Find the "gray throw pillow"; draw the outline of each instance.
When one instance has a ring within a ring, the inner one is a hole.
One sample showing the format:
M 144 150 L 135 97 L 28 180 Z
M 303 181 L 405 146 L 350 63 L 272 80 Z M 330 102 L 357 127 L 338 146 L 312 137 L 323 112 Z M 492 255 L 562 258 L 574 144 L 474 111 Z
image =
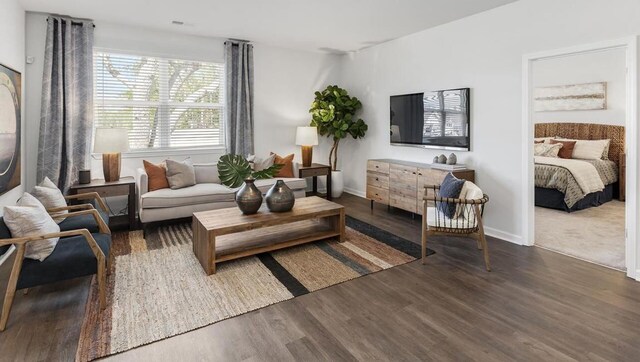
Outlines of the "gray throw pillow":
M 206 183 L 221 183 L 218 172 L 217 163 L 210 163 L 206 164 L 195 164 L 193 165 L 195 172 L 196 184 Z
M 185 162 L 179 162 L 171 160 L 166 160 L 167 172 L 166 171 L 167 179 L 171 189 L 178 189 L 186 187 L 195 185 L 196 183 L 195 171 L 193 166 Z

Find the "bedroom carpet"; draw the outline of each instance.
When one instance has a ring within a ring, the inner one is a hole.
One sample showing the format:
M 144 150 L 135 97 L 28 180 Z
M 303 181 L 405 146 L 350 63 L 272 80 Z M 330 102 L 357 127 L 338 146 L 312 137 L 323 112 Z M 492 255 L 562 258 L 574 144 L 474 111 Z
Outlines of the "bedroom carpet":
M 617 200 L 613 200 L 600 206 L 569 213 L 557 210 L 535 207 L 535 245 L 567 255 L 623 271 L 625 270 L 625 240 L 624 235 L 625 203 Z
M 416 244 L 358 220 L 347 216 L 346 240 L 343 244 L 331 239 L 240 259 L 219 264 L 216 275 L 207 276 L 192 252 L 191 225 L 187 223 L 161 226 L 147 231 L 145 239 L 141 231 L 114 233 L 112 251 L 113 260 L 107 284 L 107 306 L 103 311 L 99 309 L 95 277 L 91 284 L 76 356 L 77 361 L 88 361 L 117 353 L 183 333 L 261 308 L 369 274 L 413 261 L 420 257 L 420 247 Z

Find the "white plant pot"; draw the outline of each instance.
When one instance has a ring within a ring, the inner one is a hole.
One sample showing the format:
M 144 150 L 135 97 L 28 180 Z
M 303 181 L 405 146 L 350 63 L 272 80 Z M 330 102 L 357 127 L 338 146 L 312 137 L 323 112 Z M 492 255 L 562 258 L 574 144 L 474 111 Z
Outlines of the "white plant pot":
M 331 171 L 331 189 L 332 187 L 331 194 L 332 198 L 339 198 L 342 194 L 344 190 L 344 180 L 342 171 Z

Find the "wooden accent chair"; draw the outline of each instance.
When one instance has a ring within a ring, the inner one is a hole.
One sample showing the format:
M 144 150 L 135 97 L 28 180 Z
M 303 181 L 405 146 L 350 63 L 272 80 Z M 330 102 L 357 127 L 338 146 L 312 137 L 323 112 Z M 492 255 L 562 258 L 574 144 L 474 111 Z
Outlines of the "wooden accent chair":
M 489 197 L 483 193 L 481 198 L 467 198 L 463 199 L 457 198 L 445 198 L 439 197 L 440 185 L 430 185 L 425 187 L 425 193 L 423 199 L 422 230 L 422 264 L 425 264 L 428 237 L 432 235 L 443 235 L 470 236 L 476 238 L 478 249 L 483 249 L 485 265 L 487 271 L 491 270 L 490 266 L 489 253 L 484 231 L 482 218 L 485 204 L 489 201 Z M 455 204 L 460 213 L 452 218 L 447 217 L 438 207 L 443 203 Z
M 75 205 L 48 210 L 55 220 L 64 219 L 59 224 L 61 232 L 25 237 L 13 238 L 2 217 L 0 217 L 0 256 L 8 251 L 12 244 L 16 249 L 15 258 L 7 286 L 0 319 L 0 332 L 5 330 L 16 291 L 54 282 L 90 275 L 97 274 L 99 289 L 100 308 L 106 307 L 106 274 L 109 269 L 109 255 L 111 244 L 111 232 L 103 215 L 108 214 L 106 206 L 97 193 L 73 195 L 67 199 L 94 199 L 102 207 L 102 212 L 97 211 L 92 204 Z M 48 239 L 54 237 L 60 238 L 52 254 L 43 261 L 28 259 L 24 258 L 27 243 L 37 240 Z M 65 214 L 56 214 L 63 210 L 70 211 Z

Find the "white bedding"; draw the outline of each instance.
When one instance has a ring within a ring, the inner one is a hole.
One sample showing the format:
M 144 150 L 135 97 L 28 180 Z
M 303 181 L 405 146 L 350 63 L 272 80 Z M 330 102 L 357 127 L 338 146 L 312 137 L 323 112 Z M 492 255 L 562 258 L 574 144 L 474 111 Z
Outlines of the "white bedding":
M 604 191 L 605 186 L 596 168 L 590 163 L 585 161 L 574 159 L 567 159 L 552 157 L 535 156 L 535 163 L 562 167 L 570 171 L 573 176 L 585 195 L 590 193 Z

